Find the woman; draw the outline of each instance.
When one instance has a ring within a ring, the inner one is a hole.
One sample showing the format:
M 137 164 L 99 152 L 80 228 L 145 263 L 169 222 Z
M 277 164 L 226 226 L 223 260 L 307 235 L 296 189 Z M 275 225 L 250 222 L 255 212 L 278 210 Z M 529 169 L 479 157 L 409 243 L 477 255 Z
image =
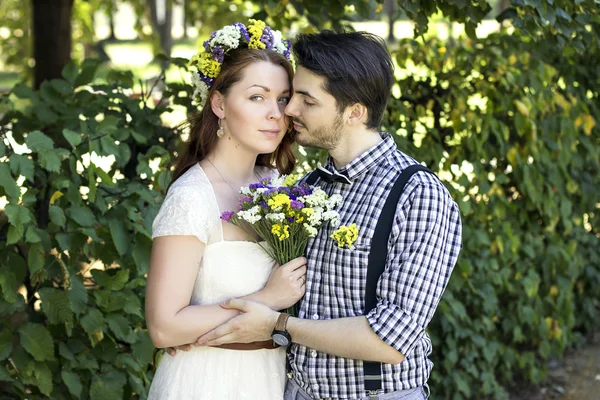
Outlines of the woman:
M 237 23 L 214 32 L 204 46 L 206 51 L 192 59 L 200 72 L 194 78 L 197 100 L 204 109 L 192 123 L 188 147 L 177 164 L 174 180 L 153 225 L 153 245 L 151 266 L 147 284 L 146 315 L 150 337 L 157 348 L 175 347 L 189 343 L 238 314 L 219 306 L 220 302 L 233 297 L 241 297 L 264 303 L 274 309 L 283 309 L 296 303 L 304 293 L 305 259 L 300 258 L 275 269 L 272 261 L 259 246 L 257 236 L 249 236 L 244 230 L 219 219 L 221 212 L 238 209 L 239 189 L 274 173 L 290 173 L 295 161 L 291 148 L 293 140 L 284 109 L 291 95 L 292 67 L 289 60 L 289 42 L 283 41 L 279 32 L 273 31 L 261 21 L 250 20 L 248 27 Z M 194 347 L 189 351 L 163 355 L 149 393 L 149 399 L 227 399 L 282 400 L 285 381 L 285 351 L 269 342 L 230 345 L 226 347 Z

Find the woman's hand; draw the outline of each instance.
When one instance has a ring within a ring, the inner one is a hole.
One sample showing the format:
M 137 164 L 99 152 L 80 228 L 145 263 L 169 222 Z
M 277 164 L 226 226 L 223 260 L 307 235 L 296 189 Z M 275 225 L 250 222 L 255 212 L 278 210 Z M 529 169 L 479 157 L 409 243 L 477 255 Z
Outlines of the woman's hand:
M 273 269 L 265 286 L 260 292 L 260 296 L 264 299 L 264 303 L 268 305 L 275 310 L 280 310 L 290 307 L 299 301 L 304 295 L 306 287 L 306 273 L 307 269 L 306 264 L 307 260 L 303 257 L 299 257 L 281 266 L 276 265 Z

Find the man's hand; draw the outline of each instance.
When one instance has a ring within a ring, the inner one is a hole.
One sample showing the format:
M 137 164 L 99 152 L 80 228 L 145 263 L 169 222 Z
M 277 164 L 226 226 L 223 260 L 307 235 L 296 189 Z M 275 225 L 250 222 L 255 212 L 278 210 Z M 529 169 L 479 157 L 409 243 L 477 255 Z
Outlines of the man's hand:
M 238 299 L 231 299 L 220 305 L 222 308 L 239 310 L 242 314 L 231 319 L 227 322 L 202 336 L 196 341 L 195 345 L 217 346 L 229 343 L 248 343 L 269 340 L 277 320 L 279 313 L 262 304 L 250 301 Z
M 182 345 L 175 347 L 169 347 L 164 350 L 171 356 L 175 356 L 177 350 L 185 351 L 189 351 L 191 348 L 191 344 L 184 344 L 186 345 Z

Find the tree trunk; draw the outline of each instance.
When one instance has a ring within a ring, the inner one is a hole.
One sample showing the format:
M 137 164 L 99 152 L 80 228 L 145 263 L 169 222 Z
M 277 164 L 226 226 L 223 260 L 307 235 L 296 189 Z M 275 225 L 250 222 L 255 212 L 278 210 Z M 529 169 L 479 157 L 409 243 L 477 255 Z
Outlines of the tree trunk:
M 387 40 L 390 42 L 394 42 L 396 41 L 394 33 L 394 27 L 396 20 L 395 14 L 397 10 L 397 6 L 395 0 L 384 0 L 384 8 L 386 13 L 388 17 L 388 27 L 389 31 Z
M 183 0 L 182 8 L 183 18 L 183 22 L 182 20 L 183 26 L 183 34 L 182 38 L 184 39 L 188 39 L 187 28 L 187 0 Z
M 171 57 L 172 43 L 172 4 L 171 4 L 165 0 L 147 0 L 147 1 L 154 30 L 159 35 L 160 51 L 168 57 Z M 157 1 L 161 1 L 165 2 L 165 11 L 164 20 L 159 20 Z
M 34 74 L 34 88 L 38 89 L 43 81 L 61 77 L 62 70 L 69 62 L 71 58 L 72 39 L 71 32 L 71 17 L 74 0 L 32 0 L 32 18 L 33 46 L 35 63 Z
M 110 35 L 108 39 L 108 40 L 112 41 L 116 41 L 115 28 L 114 18 L 114 14 L 111 9 L 111 11 L 108 16 L 109 21 Z

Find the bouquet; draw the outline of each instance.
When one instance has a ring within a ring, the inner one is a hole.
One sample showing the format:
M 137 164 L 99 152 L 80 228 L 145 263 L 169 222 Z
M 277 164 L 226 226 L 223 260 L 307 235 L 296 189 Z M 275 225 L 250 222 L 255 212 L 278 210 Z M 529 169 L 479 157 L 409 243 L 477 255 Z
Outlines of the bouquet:
M 298 184 L 300 175 L 285 175 L 275 178 L 265 178 L 247 187 L 243 187 L 240 192 L 241 196 L 239 203 L 240 208 L 238 212 L 227 211 L 222 214 L 220 218 L 243 229 L 249 234 L 247 227 L 251 227 L 268 246 L 260 245 L 272 258 L 282 265 L 297 257 L 303 256 L 309 239 L 316 236 L 319 229 L 328 223 L 335 227 L 339 227 L 339 214 L 335 209 L 342 201 L 341 196 L 337 195 L 328 196 L 322 189 L 304 183 Z M 331 236 L 338 246 L 351 248 L 358 235 L 356 224 L 340 227 Z

